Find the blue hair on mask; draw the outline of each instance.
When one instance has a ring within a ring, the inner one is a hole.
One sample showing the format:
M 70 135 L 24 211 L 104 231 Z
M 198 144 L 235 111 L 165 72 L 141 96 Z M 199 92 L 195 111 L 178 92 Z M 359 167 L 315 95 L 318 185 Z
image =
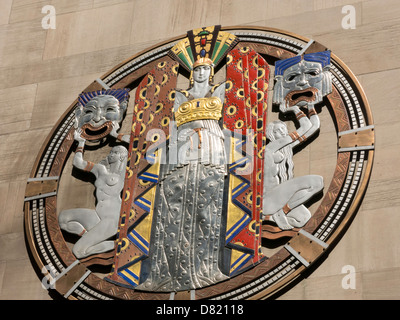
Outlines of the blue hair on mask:
M 93 98 L 99 95 L 110 95 L 115 97 L 121 103 L 129 98 L 129 90 L 125 88 L 123 89 L 110 89 L 106 90 L 104 89 L 91 92 L 84 92 L 79 95 L 79 99 L 78 99 L 81 105 L 84 106 Z
M 290 67 L 298 63 L 302 60 L 321 63 L 322 67 L 323 68 L 328 65 L 330 64 L 331 55 L 331 51 L 321 51 L 323 52 L 319 52 L 307 54 L 301 56 L 297 56 L 290 58 L 276 61 L 275 66 L 275 75 L 283 75 L 284 71 Z

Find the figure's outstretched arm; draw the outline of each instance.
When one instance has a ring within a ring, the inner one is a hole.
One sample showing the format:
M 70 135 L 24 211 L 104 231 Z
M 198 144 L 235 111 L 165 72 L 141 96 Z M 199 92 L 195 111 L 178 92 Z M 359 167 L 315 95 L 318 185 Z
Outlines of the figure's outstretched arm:
M 295 115 L 300 125 L 298 129 L 294 132 L 297 132 L 298 135 L 301 136 L 305 135 L 312 127 L 312 123 L 311 122 L 304 113 L 298 106 L 294 106 L 290 108 L 293 112 Z
M 130 142 L 130 136 L 129 134 L 125 134 L 119 133 L 117 132 L 120 127 L 117 121 L 113 121 L 112 123 L 113 127 L 110 133 L 110 135 L 119 141 L 124 142 L 129 144 Z
M 75 155 L 73 161 L 73 166 L 77 168 L 82 170 L 87 166 L 87 162 L 83 158 L 83 154 L 86 141 L 82 136 L 81 134 L 83 130 L 79 128 L 75 130 L 74 135 L 74 140 L 78 142 L 78 146 L 77 146 Z
M 313 126 L 313 122 L 301 111 L 299 107 L 295 105 L 291 107 L 287 107 L 286 112 L 293 112 L 300 125 L 298 129 L 288 134 L 288 136 L 270 142 L 267 147 L 270 151 L 274 152 L 290 144 L 293 147 L 303 142 L 307 139 L 307 134 Z
M 310 121 L 312 125 L 308 132 L 307 130 L 306 136 L 307 138 L 311 136 L 319 130 L 320 126 L 320 120 L 318 115 L 314 107 L 314 105 L 309 105 L 308 108 L 308 116 Z
M 84 160 L 83 158 L 83 154 L 86 141 L 86 139 L 82 137 L 81 132 L 82 134 L 82 129 L 79 128 L 75 130 L 74 134 L 74 138 L 78 143 L 73 161 L 73 166 L 81 170 L 94 173 L 96 175 L 97 175 L 97 171 L 95 168 L 96 165 L 92 162 Z
M 308 117 L 299 109 L 296 113 L 296 117 L 300 124 L 300 128 L 290 134 L 293 141 L 293 146 L 304 142 L 319 130 L 320 126 L 320 121 L 316 111 L 315 110 L 313 105 L 308 105 Z

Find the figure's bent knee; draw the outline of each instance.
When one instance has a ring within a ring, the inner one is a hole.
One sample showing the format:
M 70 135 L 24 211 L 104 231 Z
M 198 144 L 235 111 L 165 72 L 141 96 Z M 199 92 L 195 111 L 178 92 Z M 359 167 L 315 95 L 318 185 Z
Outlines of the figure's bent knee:
M 58 219 L 59 224 L 63 223 L 64 225 L 65 223 L 65 211 L 63 211 L 59 214 Z
M 84 247 L 80 246 L 78 242 L 77 242 L 72 249 L 73 254 L 79 259 L 85 257 L 86 255 L 86 251 Z
M 66 229 L 67 225 L 67 224 L 69 221 L 68 217 L 67 212 L 63 211 L 59 214 L 58 218 L 58 222 L 61 229 Z
M 67 209 L 69 210 L 65 210 L 61 211 L 58 217 L 59 224 L 66 224 L 71 221 L 76 220 L 77 213 L 76 209 Z
M 309 210 L 303 205 L 297 207 L 290 212 L 287 217 L 289 223 L 294 227 L 298 227 L 298 228 L 302 227 L 308 222 L 311 217 L 311 214 Z
M 311 175 L 310 177 L 311 183 L 310 187 L 314 189 L 317 192 L 321 191 L 323 189 L 324 185 L 323 177 L 318 175 Z

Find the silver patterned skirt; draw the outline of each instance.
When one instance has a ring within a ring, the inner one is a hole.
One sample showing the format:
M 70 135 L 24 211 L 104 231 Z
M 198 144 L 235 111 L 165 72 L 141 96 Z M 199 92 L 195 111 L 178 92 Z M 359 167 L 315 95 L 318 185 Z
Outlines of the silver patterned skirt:
M 135 288 L 139 290 L 168 292 L 194 289 L 213 284 L 228 278 L 220 269 L 221 252 L 223 244 L 222 238 L 222 219 L 225 177 L 226 173 L 224 141 L 222 132 L 217 122 L 213 120 L 198 120 L 179 126 L 177 143 L 178 147 L 178 163 L 161 165 L 161 178 L 154 210 L 151 240 L 148 261 L 144 261 L 142 266 L 146 266 L 147 271 L 143 274 L 144 282 Z M 201 127 L 201 132 L 194 130 Z

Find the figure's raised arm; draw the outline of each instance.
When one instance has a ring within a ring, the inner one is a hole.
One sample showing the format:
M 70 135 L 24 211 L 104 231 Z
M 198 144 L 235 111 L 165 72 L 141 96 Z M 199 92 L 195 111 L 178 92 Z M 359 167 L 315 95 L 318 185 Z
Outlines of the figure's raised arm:
M 301 111 L 299 107 L 295 105 L 287 109 L 293 111 L 300 126 L 299 127 L 296 131 L 293 132 L 297 133 L 299 136 L 303 136 L 304 135 L 311 129 L 312 125 L 311 121 L 309 120 L 303 111 Z
M 306 140 L 306 136 L 308 132 L 313 126 L 313 124 L 299 107 L 295 105 L 286 109 L 286 112 L 293 112 L 298 120 L 300 126 L 295 131 L 288 133 L 286 125 L 283 126 L 284 123 L 279 121 L 279 122 L 272 126 L 266 129 L 272 132 L 267 133 L 267 137 L 269 137 L 270 141 L 266 148 L 270 151 L 274 152 L 290 144 L 293 147 Z
M 314 107 L 314 105 L 309 105 L 308 108 L 308 117 L 312 125 L 312 126 L 306 133 L 306 137 L 308 138 L 318 131 L 320 127 L 320 120 L 318 115 Z
M 293 141 L 293 146 L 303 143 L 319 130 L 320 126 L 320 122 L 319 117 L 316 112 L 313 105 L 308 105 L 308 117 L 304 112 L 300 111 L 296 113 L 296 117 L 300 124 L 299 129 L 289 134 Z
M 114 137 L 116 140 L 130 144 L 130 134 L 126 134 L 118 133 L 118 130 L 120 127 L 118 123 L 118 121 L 113 121 L 112 124 L 113 127 L 110 133 L 110 136 Z
M 86 141 L 86 139 L 82 137 L 82 129 L 79 128 L 75 130 L 74 134 L 74 138 L 78 143 L 73 161 L 73 166 L 79 169 L 84 171 L 91 172 L 97 176 L 97 173 L 96 166 L 93 162 L 87 161 L 83 159 L 83 154 Z

